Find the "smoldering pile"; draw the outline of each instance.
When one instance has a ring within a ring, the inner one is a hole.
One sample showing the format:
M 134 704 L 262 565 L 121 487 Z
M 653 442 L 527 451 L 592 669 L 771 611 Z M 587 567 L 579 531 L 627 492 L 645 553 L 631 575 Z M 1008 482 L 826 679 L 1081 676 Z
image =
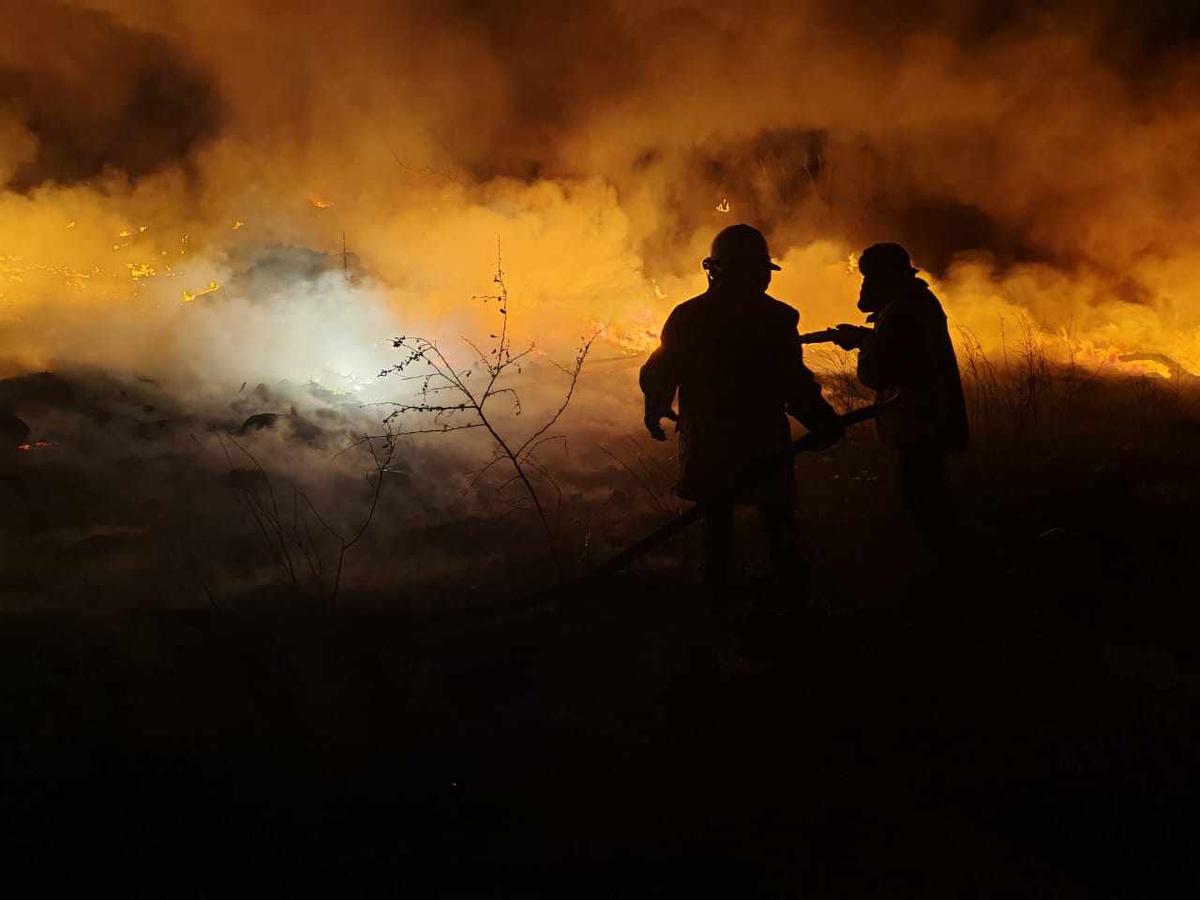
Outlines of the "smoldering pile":
M 256 493 L 269 487 L 281 506 L 300 496 L 335 530 L 360 513 L 370 461 L 355 449 L 364 436 L 380 430 L 379 417 L 314 385 L 260 384 L 197 407 L 173 392 L 171 386 L 148 378 L 124 380 L 96 370 L 25 375 L 0 381 L 4 431 L 4 593 L 7 606 L 77 607 L 207 605 L 206 595 L 234 598 L 277 582 L 277 563 L 246 507 L 246 477 Z M 392 495 L 422 509 L 433 501 L 436 479 L 423 496 L 407 476 L 408 463 L 401 453 L 389 462 Z M 293 599 L 304 603 L 302 590 Z

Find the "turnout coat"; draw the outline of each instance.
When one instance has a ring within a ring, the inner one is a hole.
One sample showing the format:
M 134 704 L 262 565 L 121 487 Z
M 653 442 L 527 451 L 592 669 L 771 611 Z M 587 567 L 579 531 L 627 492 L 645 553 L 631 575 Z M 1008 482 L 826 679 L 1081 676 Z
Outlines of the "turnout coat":
M 925 281 L 915 278 L 867 320 L 875 325 L 864 337 L 858 360 L 859 381 L 876 391 L 878 400 L 897 399 L 885 408 L 877 421 L 882 442 L 893 449 L 917 449 L 943 453 L 966 450 L 968 439 L 968 422 L 960 376 L 943 309 Z
M 704 501 L 723 488 L 746 465 L 789 444 L 789 412 L 812 431 L 830 427 L 837 415 L 822 396 L 820 386 L 804 363 L 797 329 L 799 314 L 794 308 L 763 293 L 714 288 L 677 306 L 663 325 L 660 344 L 640 370 L 640 385 L 645 397 L 647 418 L 665 418 L 679 392 L 680 478 L 675 491 L 683 499 Z M 738 500 L 742 502 L 791 502 L 794 494 L 793 467 L 789 465 Z

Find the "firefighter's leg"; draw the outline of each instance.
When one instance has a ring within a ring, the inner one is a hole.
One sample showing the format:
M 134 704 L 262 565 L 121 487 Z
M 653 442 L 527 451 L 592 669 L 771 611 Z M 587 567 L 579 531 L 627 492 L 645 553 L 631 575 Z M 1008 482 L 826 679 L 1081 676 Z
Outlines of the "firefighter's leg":
M 793 504 L 789 501 L 773 501 L 760 504 L 758 508 L 759 515 L 767 540 L 770 561 L 775 578 L 783 582 L 791 581 L 797 573 L 800 559 L 796 542 L 795 513 Z
M 917 447 L 902 449 L 899 456 L 899 479 L 902 498 L 906 509 L 918 533 L 930 551 L 936 555 L 945 554 L 954 538 L 957 518 L 946 474 L 945 454 L 937 450 Z
M 759 515 L 766 535 L 775 588 L 765 596 L 766 606 L 782 611 L 792 611 L 810 604 L 810 575 L 808 563 L 798 544 L 794 504 L 789 501 L 763 503 L 759 507 Z
M 728 585 L 729 571 L 732 548 L 734 516 L 733 503 L 713 503 L 706 511 L 704 516 L 703 559 L 702 576 L 705 584 L 714 588 L 723 588 Z

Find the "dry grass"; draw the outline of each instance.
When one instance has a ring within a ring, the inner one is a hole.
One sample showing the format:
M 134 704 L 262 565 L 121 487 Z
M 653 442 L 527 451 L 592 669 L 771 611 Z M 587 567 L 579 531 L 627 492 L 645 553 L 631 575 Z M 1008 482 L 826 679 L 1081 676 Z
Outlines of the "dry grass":
M 1182 560 L 1141 546 L 1149 537 L 1182 548 L 1200 506 L 1195 460 L 1200 454 L 1197 387 L 1181 377 L 1131 376 L 1054 363 L 1030 331 L 1001 359 L 986 357 L 969 335 L 959 335 L 960 360 L 971 417 L 973 446 L 954 466 L 967 538 L 988 553 L 981 565 L 992 573 L 1044 568 L 1045 540 L 1064 540 L 1077 568 L 1114 547 L 1131 546 L 1135 569 L 1139 552 L 1168 574 Z M 7 515 L 0 530 L 0 598 L 8 607 L 216 606 L 234 608 L 296 604 L 296 589 L 230 481 L 223 460 L 215 469 L 189 453 L 191 422 L 184 438 L 131 452 L 112 442 L 82 456 L 68 444 L 29 459 L 28 499 L 0 483 Z M 481 494 L 462 495 L 474 463 L 439 440 L 397 449 L 393 484 L 381 494 L 369 528 L 349 555 L 341 553 L 341 539 L 332 534 L 330 572 L 341 604 L 394 608 L 478 604 L 542 589 L 589 571 L 684 507 L 672 494 L 675 443 L 655 444 L 635 424 L 619 429 L 578 415 L 566 428 L 571 440 L 544 445 L 537 462 L 555 484 L 549 513 L 561 574 L 547 564 L 538 519 Z M 799 518 L 820 591 L 834 608 L 887 605 L 901 592 L 907 547 L 891 484 L 889 460 L 868 424 L 853 430 L 836 448 L 797 460 Z M 353 537 L 374 496 L 346 472 L 330 473 L 331 485 L 314 502 L 338 535 Z M 694 586 L 700 535 L 686 533 L 633 568 L 634 579 Z M 810 357 L 835 405 L 848 409 L 870 399 L 852 375 L 852 357 L 835 353 Z M 277 435 L 251 449 L 283 495 L 293 496 L 275 457 L 288 439 Z M 756 540 L 740 541 L 742 578 L 753 580 L 766 566 Z M 307 556 L 308 532 L 299 530 L 293 567 L 312 575 Z M 1027 576 L 1056 585 L 1070 576 Z M 281 513 L 288 530 L 305 524 Z M 757 529 L 749 519 L 741 528 L 748 539 Z

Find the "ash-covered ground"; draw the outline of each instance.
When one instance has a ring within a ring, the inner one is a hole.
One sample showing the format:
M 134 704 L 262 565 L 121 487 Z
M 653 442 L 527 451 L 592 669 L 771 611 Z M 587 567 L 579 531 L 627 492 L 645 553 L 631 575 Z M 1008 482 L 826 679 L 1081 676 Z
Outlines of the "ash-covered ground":
M 636 357 L 586 363 L 569 408 L 525 467 L 545 513 L 548 536 L 528 492 L 484 428 L 440 432 L 441 423 L 474 421 L 410 413 L 385 423 L 392 406 L 314 383 L 248 384 L 198 399 L 168 382 L 85 370 L 24 375 L 0 381 L 0 405 L 16 424 L 4 452 L 3 603 L 10 610 L 371 608 L 404 611 L 480 605 L 527 596 L 586 575 L 622 547 L 687 508 L 673 497 L 674 446 L 651 443 L 629 405 Z M 965 529 L 958 589 L 966 598 L 1008 576 L 1027 582 L 1003 602 L 1022 602 L 1030 592 L 1093 609 L 1136 594 L 1143 609 L 1170 600 L 1169 583 L 1188 554 L 1199 495 L 1194 460 L 1200 447 L 1196 387 L 1188 377 L 1118 377 L 1061 369 L 1006 371 L 974 367 L 968 378 L 974 440 L 953 470 Z M 836 448 L 797 458 L 800 541 L 813 570 L 812 600 L 823 609 L 897 608 L 921 594 L 928 566 L 897 508 L 890 461 L 868 424 L 854 428 Z M 493 401 L 498 431 L 521 438 L 537 430 L 569 379 L 549 364 L 535 361 L 510 383 L 526 396 L 523 418 L 512 414 L 505 397 Z M 633 576 L 695 590 L 699 540 L 689 532 L 633 564 Z M 768 580 L 754 522 L 740 525 L 740 581 L 749 586 Z M 826 391 L 843 409 L 865 402 L 852 377 L 827 371 Z
M 273 503 L 286 538 L 310 506 L 337 532 L 350 533 L 370 506 L 376 461 L 355 442 L 380 425 L 380 410 L 310 385 L 249 385 L 201 409 L 173 398 L 169 385 L 90 372 L 28 375 L 0 382 L 0 401 L 31 429 L 4 458 L 3 595 L 8 612 L 0 628 L 1 785 L 9 861 L 61 876 L 56 861 L 173 894 L 206 895 L 242 872 L 311 887 L 318 874 L 365 891 L 381 884 L 422 896 L 1168 896 L 1195 887 L 1198 665 L 1192 585 L 1200 498 L 1198 400 L 1186 378 L 1114 378 L 1050 370 L 969 377 L 975 444 L 954 472 L 964 516 L 963 557 L 940 575 L 924 568 L 894 508 L 887 465 L 869 425 L 831 450 L 798 459 L 801 530 L 813 567 L 813 606 L 755 615 L 756 600 L 795 596 L 770 584 L 751 518 L 741 524 L 736 617 L 714 621 L 695 574 L 699 541 L 688 533 L 607 581 L 582 578 L 613 551 L 672 515 L 670 449 L 580 415 L 543 460 L 556 533 L 552 557 L 532 514 L 500 479 L 470 487 L 487 447 L 436 434 L 400 439 L 372 525 L 351 551 L 336 594 L 328 581 L 337 545 L 309 519 L 319 563 L 296 551 L 290 572 L 260 514 Z M 602 395 L 631 374 L 621 361 L 593 385 Z M 851 403 L 852 383 L 826 376 L 834 398 Z M 577 410 L 602 408 L 584 387 Z

